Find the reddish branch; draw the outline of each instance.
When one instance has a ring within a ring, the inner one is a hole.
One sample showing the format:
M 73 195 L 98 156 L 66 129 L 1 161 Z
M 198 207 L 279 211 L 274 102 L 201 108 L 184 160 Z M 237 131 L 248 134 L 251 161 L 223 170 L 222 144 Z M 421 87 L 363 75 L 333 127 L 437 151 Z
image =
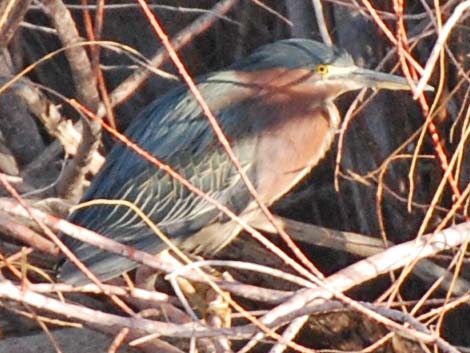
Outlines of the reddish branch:
M 172 45 L 175 50 L 179 50 L 193 41 L 195 37 L 205 32 L 225 14 L 233 8 L 240 0 L 224 0 L 216 3 L 210 10 L 174 36 L 171 41 Z M 153 73 L 145 67 L 136 71 L 116 88 L 111 94 L 111 104 L 114 107 L 124 102 L 130 95 L 134 94 L 143 82 Z M 149 61 L 150 65 L 155 68 L 160 67 L 169 57 L 165 48 L 161 48 Z M 103 117 L 105 110 L 101 106 L 98 112 L 98 116 Z
M 302 270 L 301 273 L 314 282 L 324 277 L 323 275 L 307 257 L 303 253 L 286 232 L 281 228 L 277 226 L 274 217 L 268 208 L 260 198 L 253 184 L 250 180 L 241 166 L 218 122 L 187 70 L 174 49 L 161 25 L 144 0 L 138 0 L 158 37 L 160 38 L 170 57 L 185 81 L 194 97 L 204 113 L 217 137 L 250 193 L 253 197 L 262 212 L 273 225 L 289 248 L 306 268 L 312 273 Z M 301 267 L 296 264 L 297 268 Z

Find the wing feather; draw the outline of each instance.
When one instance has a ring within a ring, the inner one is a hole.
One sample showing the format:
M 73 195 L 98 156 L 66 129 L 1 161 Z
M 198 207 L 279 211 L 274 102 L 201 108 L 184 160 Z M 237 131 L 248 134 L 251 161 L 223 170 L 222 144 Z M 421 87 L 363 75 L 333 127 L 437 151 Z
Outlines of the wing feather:
M 154 102 L 138 116 L 126 132 L 127 136 L 141 147 L 173 168 L 198 188 L 236 212 L 241 212 L 249 202 L 250 198 L 237 172 L 219 143 L 198 104 L 185 88 L 181 87 Z M 95 199 L 122 199 L 135 203 L 164 232 L 178 243 L 210 224 L 219 221 L 223 218 L 216 207 L 194 194 L 170 176 L 120 143 L 110 153 L 106 164 L 85 195 L 83 201 Z M 155 253 L 163 249 L 161 241 L 131 209 L 123 206 L 99 205 L 76 210 L 69 220 L 120 242 L 146 251 Z M 240 95 L 236 101 L 225 100 L 227 105 L 216 104 L 213 108 L 229 140 L 243 142 L 232 146 L 239 158 L 242 166 L 248 173 L 254 173 L 254 144 L 238 135 L 250 130 L 247 125 L 248 117 L 239 115 L 244 96 Z M 103 280 L 111 278 L 134 267 L 135 263 L 122 257 L 102 251 L 90 245 L 67 238 L 66 243 L 91 270 Z M 237 90 L 235 79 L 227 79 L 227 73 L 218 84 L 203 82 L 199 85 L 209 98 L 215 94 L 223 96 L 224 92 Z M 78 283 L 85 281 L 82 274 L 66 260 L 61 269 L 61 278 L 67 281 Z

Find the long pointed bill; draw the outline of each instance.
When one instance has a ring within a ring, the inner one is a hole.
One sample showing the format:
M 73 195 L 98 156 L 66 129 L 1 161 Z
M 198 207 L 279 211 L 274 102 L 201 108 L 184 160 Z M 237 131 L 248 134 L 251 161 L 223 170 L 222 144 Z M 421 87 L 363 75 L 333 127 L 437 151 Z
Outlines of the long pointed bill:
M 361 68 L 357 67 L 350 74 L 354 81 L 362 83 L 364 87 L 376 88 L 378 89 L 401 90 L 412 90 L 407 80 L 403 77 L 391 74 L 384 73 L 366 69 Z M 434 91 L 433 87 L 427 84 L 424 90 L 429 91 Z

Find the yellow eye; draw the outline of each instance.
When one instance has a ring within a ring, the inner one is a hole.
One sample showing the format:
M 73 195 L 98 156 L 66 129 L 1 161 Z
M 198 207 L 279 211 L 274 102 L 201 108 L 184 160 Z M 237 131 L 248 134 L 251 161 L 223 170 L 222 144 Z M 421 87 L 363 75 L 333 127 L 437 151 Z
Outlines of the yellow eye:
M 329 70 L 327 65 L 321 64 L 317 66 L 316 66 L 315 70 L 318 74 L 323 75 L 329 74 L 328 73 Z

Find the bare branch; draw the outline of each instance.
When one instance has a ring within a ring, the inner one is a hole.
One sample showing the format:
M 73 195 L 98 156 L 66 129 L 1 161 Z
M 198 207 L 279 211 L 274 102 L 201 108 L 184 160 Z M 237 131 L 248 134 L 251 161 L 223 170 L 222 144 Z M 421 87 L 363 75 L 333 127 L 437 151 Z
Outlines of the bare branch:
M 43 2 L 50 17 L 64 46 L 70 46 L 65 52 L 71 68 L 78 97 L 81 102 L 94 111 L 98 107 L 99 97 L 96 82 L 91 65 L 86 53 L 85 48 L 73 45 L 81 40 L 77 29 L 70 13 L 61 0 L 44 0 Z M 99 121 L 87 122 L 82 123 L 82 136 L 80 144 L 74 159 L 65 169 L 62 174 L 57 186 L 59 195 L 68 198 L 77 199 L 81 196 L 83 185 L 83 179 L 89 168 L 88 166 L 93 154 L 97 149 L 100 141 L 101 131 L 101 126 Z

